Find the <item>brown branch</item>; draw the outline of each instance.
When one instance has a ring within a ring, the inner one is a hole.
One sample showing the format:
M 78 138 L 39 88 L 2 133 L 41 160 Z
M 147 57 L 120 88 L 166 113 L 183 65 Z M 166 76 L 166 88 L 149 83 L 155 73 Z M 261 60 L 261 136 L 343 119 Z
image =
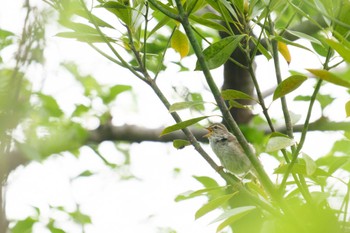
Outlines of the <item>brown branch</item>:
M 87 143 L 99 143 L 105 141 L 116 141 L 139 142 L 145 141 L 162 142 L 171 142 L 176 139 L 182 139 L 187 140 L 186 136 L 181 131 L 177 131 L 167 135 L 160 137 L 163 128 L 152 129 L 144 127 L 133 125 L 114 126 L 110 124 L 102 126 L 95 130 L 90 131 Z M 323 118 L 314 122 L 309 125 L 309 131 L 350 131 L 350 122 L 332 122 L 327 119 Z M 203 138 L 203 136 L 207 131 L 203 129 L 196 127 L 190 127 L 191 132 L 192 132 L 198 141 L 207 143 L 208 142 L 206 138 Z M 304 126 L 302 125 L 294 125 L 294 132 L 301 132 Z M 275 129 L 279 132 L 285 132 L 286 130 L 285 126 Z M 271 133 L 270 129 L 266 128 L 261 130 L 267 134 Z

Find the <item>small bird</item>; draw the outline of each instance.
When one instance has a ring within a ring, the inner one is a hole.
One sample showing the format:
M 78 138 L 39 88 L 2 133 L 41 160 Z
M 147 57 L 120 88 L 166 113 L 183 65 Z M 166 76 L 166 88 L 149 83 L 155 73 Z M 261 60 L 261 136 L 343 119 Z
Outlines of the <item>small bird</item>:
M 224 125 L 220 123 L 215 123 L 210 126 L 205 128 L 210 132 L 203 136 L 208 138 L 212 149 L 219 159 L 222 166 L 230 172 L 236 175 L 244 177 L 252 168 L 251 162 L 246 155 L 243 149 L 237 140 L 237 138 L 231 133 L 230 133 Z M 254 150 L 251 144 L 252 149 Z

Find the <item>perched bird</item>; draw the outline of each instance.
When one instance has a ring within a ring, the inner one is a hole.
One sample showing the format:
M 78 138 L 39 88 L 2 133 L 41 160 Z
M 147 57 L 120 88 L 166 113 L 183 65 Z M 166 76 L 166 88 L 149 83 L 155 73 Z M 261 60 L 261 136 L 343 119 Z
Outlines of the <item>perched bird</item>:
M 252 168 L 250 161 L 244 152 L 243 148 L 241 146 L 234 135 L 228 131 L 224 125 L 220 123 L 215 123 L 210 126 L 206 128 L 209 132 L 209 133 L 203 136 L 208 138 L 212 149 L 219 159 L 222 166 L 230 172 L 236 175 L 244 177 Z M 253 151 L 255 149 L 252 147 Z

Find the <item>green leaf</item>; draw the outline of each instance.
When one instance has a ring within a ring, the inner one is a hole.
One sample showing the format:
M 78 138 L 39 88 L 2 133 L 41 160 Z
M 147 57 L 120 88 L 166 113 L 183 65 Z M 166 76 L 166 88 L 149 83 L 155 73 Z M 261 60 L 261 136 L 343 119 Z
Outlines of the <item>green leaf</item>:
M 185 102 L 178 102 L 173 104 L 169 107 L 169 111 L 170 113 L 185 109 L 193 107 L 197 105 L 201 105 L 206 102 L 200 101 L 189 101 Z
M 91 218 L 91 217 L 85 214 L 84 214 L 79 210 L 76 211 L 71 213 L 69 213 L 69 214 L 76 223 L 81 224 L 90 224 L 92 223 Z
M 236 208 L 226 211 L 221 215 L 217 218 L 210 223 L 212 223 L 220 221 L 224 219 L 225 219 L 217 228 L 217 232 L 221 231 L 222 229 L 238 220 L 256 208 L 255 206 L 242 206 L 244 207 L 240 207 Z
M 204 187 L 208 188 L 215 187 L 219 186 L 219 185 L 213 178 L 205 176 L 193 176 L 196 180 L 200 182 Z
M 162 136 L 166 134 L 168 134 L 175 131 L 183 129 L 196 123 L 204 119 L 208 118 L 208 116 L 202 116 L 204 117 L 199 117 L 191 119 L 184 121 L 181 122 L 167 127 L 161 132 L 160 136 Z
M 256 101 L 254 98 L 247 94 L 243 92 L 236 90 L 230 89 L 226 89 L 228 90 L 224 90 L 221 92 L 221 96 L 222 96 L 224 100 L 239 99 L 255 100 Z
M 198 190 L 194 191 L 188 191 L 183 193 L 176 196 L 175 201 L 177 202 L 190 199 L 193 198 L 204 195 L 208 196 L 208 194 L 213 192 L 218 193 L 216 192 L 221 192 L 226 189 L 226 187 L 216 186 L 217 187 L 212 187 Z
M 295 141 L 292 139 L 288 137 L 284 136 L 273 136 L 271 137 L 270 137 L 267 143 L 266 148 L 266 152 L 272 152 L 280 150 L 293 145 L 295 144 Z
M 217 22 L 216 21 L 218 20 L 213 20 L 207 19 L 203 16 L 197 16 L 193 14 L 191 14 L 190 17 L 190 19 L 199 24 L 203 25 L 203 26 L 211 28 L 218 31 L 222 31 L 225 32 L 229 34 L 230 33 L 228 29 L 221 24 Z
M 345 87 L 350 88 L 350 82 L 344 79 L 340 78 L 334 74 L 328 71 L 319 69 L 305 69 L 307 70 L 311 73 L 318 77 L 319 78 L 323 80 L 327 81 L 336 85 L 342 86 Z
M 210 201 L 202 206 L 201 208 L 196 211 L 195 215 L 195 219 L 197 219 L 211 211 L 217 208 L 228 201 L 230 199 L 239 192 L 234 192 L 234 193 L 226 195 L 224 195 L 220 197 Z
M 129 26 L 131 26 L 132 16 L 132 8 L 127 5 L 128 4 L 123 4 L 119 2 L 115 1 L 109 1 L 105 3 L 100 6 L 106 9 L 112 13 L 119 19 L 124 23 Z
M 298 163 L 293 164 L 292 173 L 296 173 L 304 175 L 307 175 L 306 169 L 306 165 L 304 164 Z M 284 164 L 275 169 L 274 173 L 277 174 L 283 174 L 287 171 L 289 164 Z M 313 176 L 329 176 L 331 175 L 327 172 L 319 168 L 316 168 L 316 170 L 313 174 Z
M 42 102 L 42 108 L 51 116 L 55 117 L 59 117 L 63 115 L 63 112 L 60 108 L 56 100 L 51 96 L 40 93 L 37 93 L 38 96 Z
M 229 109 L 234 108 L 250 109 L 251 107 L 248 105 L 244 105 L 240 103 L 237 101 L 231 99 L 230 101 L 229 99 Z
M 95 174 L 94 172 L 93 174 L 93 172 L 89 170 L 86 170 L 82 172 L 78 175 L 73 178 L 74 179 L 81 177 L 89 177 Z
M 78 41 L 90 43 L 105 43 L 105 40 L 98 34 L 87 33 L 71 32 L 60 32 L 62 33 L 58 33 L 54 36 L 63 37 L 61 38 L 77 39 Z M 115 42 L 117 40 L 111 39 L 113 38 L 106 37 L 107 40 L 111 42 Z
M 313 175 L 315 172 L 317 168 L 317 166 L 315 162 L 311 157 L 304 153 L 302 153 L 303 158 L 305 162 L 306 168 L 306 174 L 309 176 Z
M 127 91 L 129 91 L 133 88 L 129 85 L 115 85 L 109 89 L 109 91 L 108 95 L 102 96 L 103 102 L 106 104 L 110 103 L 112 101 L 121 93 Z
M 336 51 L 337 51 L 340 56 L 347 62 L 350 63 L 350 48 L 346 47 L 345 45 L 333 40 L 329 39 L 325 39 L 326 43 Z
M 273 99 L 274 100 L 275 100 L 282 97 L 298 88 L 307 78 L 306 76 L 298 75 L 293 75 L 284 80 L 279 84 L 274 92 Z
M 236 48 L 239 44 L 241 40 L 246 36 L 244 35 L 239 35 L 237 36 L 230 36 L 223 39 L 217 42 L 212 44 L 207 48 L 203 51 L 203 54 L 207 63 L 209 69 L 214 69 L 222 65 L 228 60 L 232 53 Z M 201 68 L 199 62 L 197 61 L 195 70 L 201 70 Z
M 192 144 L 187 140 L 177 139 L 176 138 L 173 142 L 173 147 L 177 149 L 182 149 L 187 146 Z
M 293 31 L 288 29 L 287 31 L 286 29 L 286 31 L 295 36 L 299 38 L 308 40 L 309 41 L 317 44 L 322 46 L 322 43 L 316 38 L 304 33 L 296 31 Z
M 350 101 L 347 101 L 345 105 L 346 118 L 347 117 L 349 117 L 350 115 Z
M 322 110 L 324 109 L 330 104 L 334 101 L 334 98 L 331 96 L 327 94 L 321 94 L 319 93 L 316 98 L 317 100 L 320 104 Z
M 31 233 L 32 231 L 33 226 L 37 221 L 30 217 L 27 217 L 26 219 L 19 221 L 11 228 L 11 233 Z
M 181 30 L 176 29 L 173 34 L 171 40 L 171 46 L 174 50 L 180 54 L 181 58 L 186 57 L 189 52 L 189 41 L 186 35 L 180 31 Z

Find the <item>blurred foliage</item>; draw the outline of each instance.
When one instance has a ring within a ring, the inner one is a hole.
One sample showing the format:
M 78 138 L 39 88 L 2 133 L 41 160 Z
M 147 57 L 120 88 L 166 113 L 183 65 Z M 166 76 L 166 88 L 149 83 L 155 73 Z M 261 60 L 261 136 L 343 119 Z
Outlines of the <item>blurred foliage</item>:
M 218 231 L 231 226 L 233 232 L 267 232 L 271 233 L 288 232 L 349 232 L 349 181 L 350 163 L 349 132 L 344 132 L 344 137 L 335 142 L 332 149 L 318 160 L 295 149 L 303 143 L 282 132 L 264 134 L 268 121 L 260 114 L 254 118 L 250 124 L 241 127 L 248 140 L 253 143 L 258 153 L 267 155 L 280 164 L 275 167 L 274 182 L 279 201 L 272 199 L 262 185 L 253 180 L 244 180 L 239 187 L 229 184 L 223 186 L 211 177 L 199 176 L 194 177 L 204 188 L 177 195 L 176 202 L 203 196 L 209 200 L 194 215 L 199 218 L 214 210 L 222 212 L 213 222 L 219 222 Z M 283 45 L 282 54 L 288 62 L 302 62 L 303 59 L 287 56 L 287 47 L 297 47 L 317 56 L 323 69 L 309 69 L 302 74 L 293 74 L 275 87 L 273 102 L 297 92 L 299 86 L 316 81 L 322 90 L 331 85 L 343 87 L 349 99 L 350 23 L 348 14 L 350 3 L 345 0 L 306 0 L 236 1 L 188 0 L 182 2 L 196 39 L 203 51 L 202 55 L 209 64 L 209 69 L 217 68 L 226 62 L 235 49 L 244 49 L 252 41 L 253 57 L 261 54 L 268 60 L 273 57 L 273 41 Z M 33 90 L 31 80 L 26 71 L 29 66 L 35 64 L 45 65 L 45 38 L 46 14 L 38 14 L 28 5 L 24 5 L 28 16 L 23 26 L 22 39 L 9 31 L 0 29 L 0 136 L 2 157 L 14 151 L 20 151 L 27 161 L 41 161 L 66 151 L 78 157 L 81 147 L 89 147 L 110 169 L 127 168 L 130 164 L 129 149 L 115 142 L 116 150 L 124 155 L 125 161 L 118 165 L 107 160 L 97 145 L 90 145 L 89 140 L 90 129 L 84 124 L 89 117 L 98 120 L 98 127 L 110 123 L 112 117 L 110 110 L 119 94 L 132 91 L 132 87 L 124 84 L 103 85 L 92 75 L 82 74 L 76 64 L 66 62 L 61 65 L 83 89 L 83 93 L 88 101 L 83 104 L 77 104 L 71 114 L 64 112 L 54 96 L 39 90 Z M 167 69 L 166 55 L 171 50 L 179 53 L 178 59 L 173 61 L 183 71 L 192 69 L 185 62 L 186 58 L 194 55 L 195 51 L 189 46 L 192 42 L 188 33 L 178 21 L 171 18 L 179 15 L 179 10 L 173 1 L 156 1 L 159 6 L 147 1 L 113 1 L 101 0 L 85 3 L 79 0 L 45 0 L 57 12 L 58 21 L 67 31 L 58 32 L 56 36 L 78 40 L 90 46 L 107 59 L 128 70 L 141 80 L 155 88 L 159 73 Z M 166 127 L 163 134 L 182 129 L 220 114 L 215 103 L 207 105 L 205 93 L 193 92 L 184 86 L 184 92 L 177 103 L 167 106 L 172 114 L 178 111 L 188 111 L 193 118 Z M 330 94 L 317 92 L 317 83 L 311 91 L 295 97 L 293 101 L 303 101 L 313 113 L 313 101 L 318 101 L 322 118 L 327 107 L 332 105 L 337 100 Z M 51 211 L 63 212 L 69 221 L 81 226 L 92 224 L 91 217 L 83 213 L 78 205 L 73 212 L 61 207 L 51 207 Z M 36 215 L 12 222 L 11 229 L 13 233 L 31 232 L 34 225 L 42 221 L 38 209 Z M 235 101 L 252 98 L 259 105 L 261 101 L 232 90 L 221 94 L 224 99 L 229 101 L 231 108 L 251 108 Z M 3 60 L 2 52 L 12 46 L 18 46 L 14 66 L 6 64 Z M 66 232 L 58 226 L 54 217 L 45 222 L 46 228 L 52 232 Z M 234 32 L 229 26 L 244 18 L 244 31 Z M 94 171 L 84 170 L 71 180 L 95 176 Z M 132 174 L 122 169 L 120 175 L 123 179 L 134 178 Z M 175 147 L 180 148 L 188 145 L 188 141 L 175 141 Z M 229 37 L 219 39 L 218 30 L 227 33 Z M 310 122 L 305 122 L 302 130 L 306 136 Z M 172 229 L 159 228 L 159 232 L 176 232 Z M 98 111 L 93 105 L 97 100 L 102 106 Z M 103 14 L 112 15 L 114 19 L 104 20 Z M 251 35 L 253 27 L 259 34 L 258 38 Z M 272 117 L 273 125 L 282 120 L 277 117 Z M 197 61 L 196 71 L 203 69 Z M 310 26 L 311 30 L 303 30 L 304 25 Z M 350 108 L 344 105 L 348 117 Z M 273 26 L 267 22 L 273 17 Z M 343 68 L 342 72 L 337 71 L 339 67 Z M 333 123 L 327 119 L 325 123 Z

